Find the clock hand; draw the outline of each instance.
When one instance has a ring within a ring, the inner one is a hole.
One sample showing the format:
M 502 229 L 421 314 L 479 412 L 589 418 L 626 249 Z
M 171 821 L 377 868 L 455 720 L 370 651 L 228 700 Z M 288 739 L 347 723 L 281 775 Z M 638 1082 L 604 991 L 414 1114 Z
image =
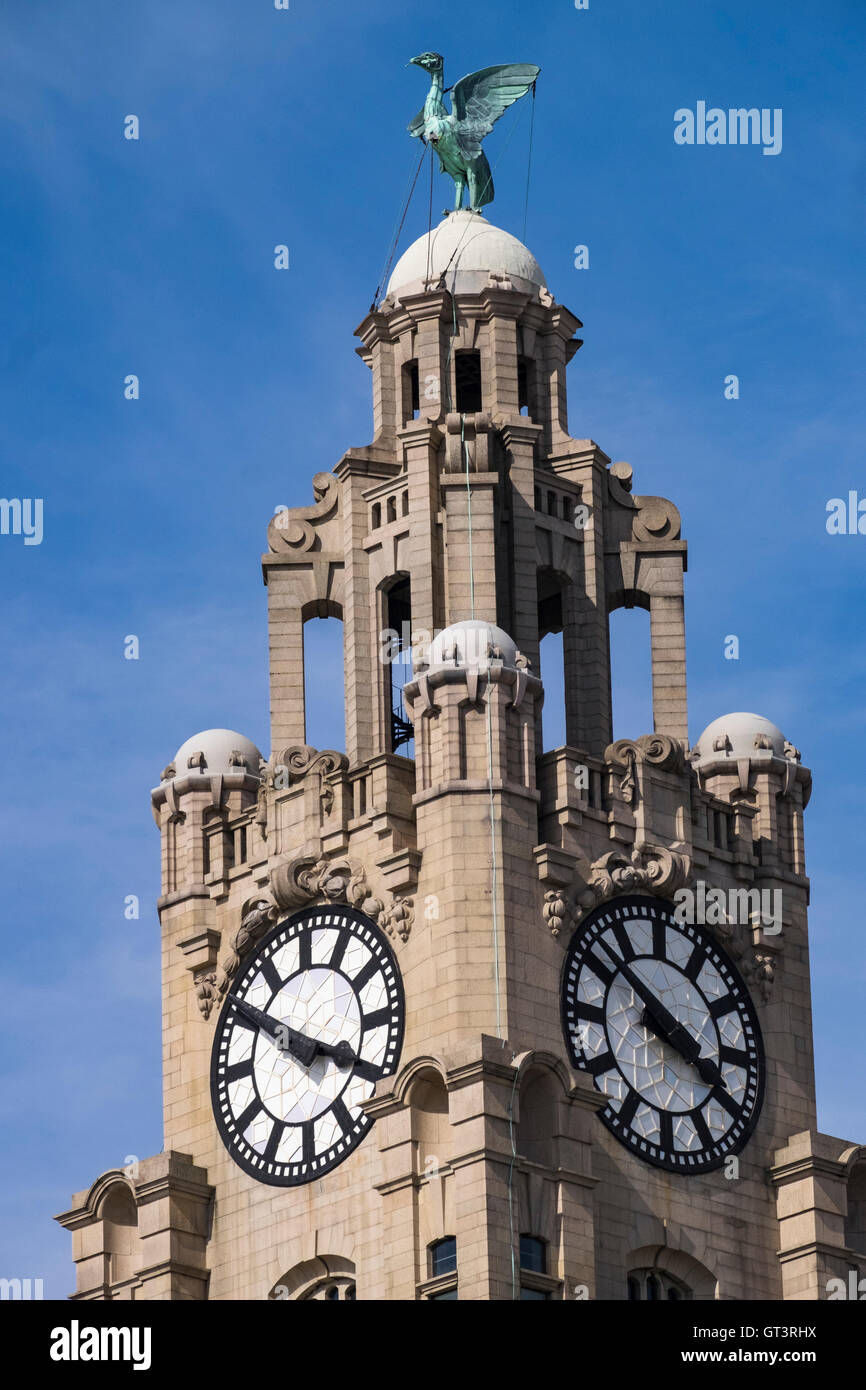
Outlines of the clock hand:
M 702 1079 L 709 1084 L 725 1086 L 724 1080 L 717 1064 L 710 1058 L 701 1057 L 699 1044 L 685 1028 L 629 967 L 626 963 L 617 956 L 606 943 L 600 943 L 617 968 L 644 1004 L 644 1011 L 640 1021 L 651 1027 L 662 1040 L 668 1042 L 686 1061 L 695 1066 Z
M 287 1051 L 297 1058 L 305 1067 L 309 1067 L 318 1053 L 332 1056 L 339 1066 L 352 1065 L 357 1059 L 349 1043 L 344 1040 L 331 1044 L 323 1040 L 311 1038 L 286 1024 L 275 1019 L 237 996 L 230 996 L 238 1010 L 255 1023 L 276 1042 L 281 1051 Z
M 262 1011 L 235 995 L 229 995 L 238 1011 L 259 1027 L 274 1040 L 281 1051 L 290 1053 L 306 1067 L 310 1066 L 316 1055 L 317 1045 L 315 1041 Z

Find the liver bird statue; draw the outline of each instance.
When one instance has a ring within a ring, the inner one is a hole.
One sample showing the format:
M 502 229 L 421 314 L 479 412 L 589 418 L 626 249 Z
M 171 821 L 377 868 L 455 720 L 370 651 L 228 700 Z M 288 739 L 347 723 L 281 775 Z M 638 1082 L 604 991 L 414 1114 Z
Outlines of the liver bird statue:
M 442 172 L 447 173 L 455 182 L 455 210 L 462 209 L 464 190 L 468 185 L 470 210 L 477 210 L 494 200 L 494 188 L 490 167 L 481 143 L 508 107 L 528 92 L 534 85 L 541 69 L 532 64 L 512 64 L 489 67 L 464 77 L 450 89 L 453 109 L 450 113 L 444 103 L 444 60 L 441 54 L 426 52 L 410 60 L 430 74 L 431 86 L 423 109 L 408 126 L 409 133 L 432 146 L 438 154 Z

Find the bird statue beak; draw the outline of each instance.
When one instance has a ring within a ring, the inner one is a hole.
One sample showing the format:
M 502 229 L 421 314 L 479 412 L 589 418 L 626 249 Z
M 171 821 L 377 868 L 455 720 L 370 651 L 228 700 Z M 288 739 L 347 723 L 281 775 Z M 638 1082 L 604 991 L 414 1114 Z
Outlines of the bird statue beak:
M 406 66 L 413 65 L 420 65 L 420 56 L 416 56 L 407 63 Z

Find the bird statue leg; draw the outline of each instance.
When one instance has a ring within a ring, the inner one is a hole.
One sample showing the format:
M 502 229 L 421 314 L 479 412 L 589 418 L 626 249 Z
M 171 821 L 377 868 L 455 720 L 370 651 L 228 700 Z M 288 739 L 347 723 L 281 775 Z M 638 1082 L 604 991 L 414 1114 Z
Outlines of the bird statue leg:
M 454 211 L 462 210 L 464 191 L 466 184 L 465 178 L 461 175 L 454 176 L 455 188 L 455 198 Z

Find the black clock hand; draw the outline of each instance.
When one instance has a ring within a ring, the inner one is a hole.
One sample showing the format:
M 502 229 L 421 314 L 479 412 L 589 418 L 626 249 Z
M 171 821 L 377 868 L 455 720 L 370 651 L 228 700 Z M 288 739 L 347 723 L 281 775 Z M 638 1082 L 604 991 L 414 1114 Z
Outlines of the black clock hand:
M 235 995 L 229 996 L 239 1012 L 259 1027 L 273 1039 L 281 1051 L 288 1051 L 306 1067 L 310 1066 L 315 1057 L 318 1046 L 315 1041 L 277 1020 Z
M 281 1022 L 236 996 L 230 996 L 240 1011 L 272 1037 L 282 1051 L 287 1051 L 308 1068 L 319 1053 L 333 1057 L 339 1067 L 353 1064 L 357 1059 L 349 1043 L 343 1040 L 333 1045 L 323 1040 L 313 1039 Z
M 725 1086 L 720 1069 L 712 1059 L 701 1057 L 699 1044 L 685 1028 L 628 966 L 624 961 L 620 960 L 606 943 L 601 943 L 605 951 L 645 1006 L 641 1021 L 651 1027 L 662 1040 L 668 1042 L 686 1061 L 695 1066 L 702 1079 L 709 1084 Z

